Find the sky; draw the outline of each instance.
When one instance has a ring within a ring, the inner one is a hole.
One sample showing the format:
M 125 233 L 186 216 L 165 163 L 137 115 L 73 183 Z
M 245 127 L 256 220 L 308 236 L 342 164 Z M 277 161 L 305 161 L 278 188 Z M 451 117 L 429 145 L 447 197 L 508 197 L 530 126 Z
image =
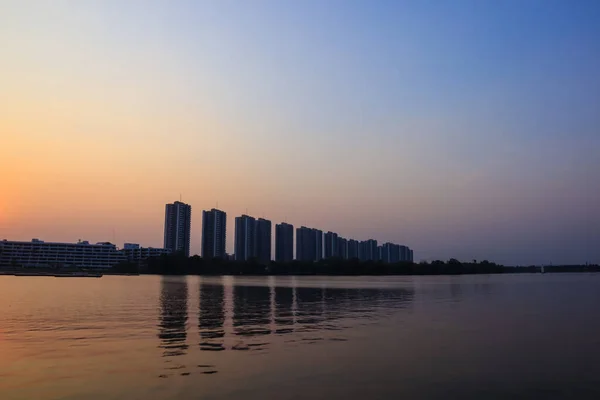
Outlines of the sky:
M 234 218 L 242 213 L 336 232 L 347 238 L 404 244 L 414 249 L 416 261 L 450 258 L 488 260 L 511 265 L 600 262 L 600 133 L 600 1 L 529 0 L 475 1 L 412 0 L 195 1 L 109 0 L 98 1 L 0 0 L 0 239 L 18 240 L 135 242 L 147 246 L 162 247 L 165 204 L 180 199 L 192 205 L 192 253 L 201 253 L 201 211 L 217 206 L 228 213 L 227 252 L 233 252 Z

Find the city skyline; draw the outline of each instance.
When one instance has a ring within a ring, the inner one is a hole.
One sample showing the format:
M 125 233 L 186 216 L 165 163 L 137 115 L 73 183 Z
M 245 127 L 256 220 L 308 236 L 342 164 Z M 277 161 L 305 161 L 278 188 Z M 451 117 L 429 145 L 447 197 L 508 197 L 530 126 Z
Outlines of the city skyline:
M 178 198 L 200 210 L 219 206 L 235 216 L 247 212 L 270 219 L 337 232 L 346 238 L 375 238 L 380 242 L 409 243 L 418 259 L 489 259 L 506 265 L 599 263 L 600 259 L 600 184 L 594 173 L 600 169 L 600 91 L 599 2 L 531 1 L 376 2 L 314 1 L 298 2 L 136 1 L 44 2 L 7 0 L 0 18 L 0 39 L 4 53 L 0 100 L 0 171 L 0 239 L 30 240 L 33 236 L 55 241 L 132 241 L 155 247 L 163 246 L 163 205 Z M 201 252 L 201 212 L 192 214 L 191 254 Z M 233 249 L 234 234 L 227 236 L 227 249 Z M 234 232 L 234 218 L 229 219 L 226 230 Z
M 387 263 L 406 261 L 414 262 L 413 250 L 406 246 L 387 242 L 383 246 L 378 246 L 378 241 L 374 239 L 359 241 L 346 239 L 334 232 L 328 231 L 324 234 L 322 230 L 302 226 L 296 229 L 296 235 L 294 241 L 294 225 L 283 222 L 275 225 L 275 235 L 273 236 L 272 222 L 264 218 L 256 218 L 246 214 L 235 217 L 234 246 L 232 253 L 226 249 L 217 255 L 205 255 L 205 247 L 214 248 L 216 239 L 215 215 L 222 221 L 220 232 L 221 242 L 227 236 L 226 223 L 226 211 L 212 209 L 203 211 L 202 240 L 203 246 L 202 257 L 213 258 L 231 258 L 237 261 L 248 261 L 254 259 L 265 265 L 272 261 L 283 262 L 289 262 L 293 260 L 317 262 L 321 260 L 338 258 L 347 260 L 354 258 L 364 261 L 383 261 Z M 204 235 L 208 235 L 208 239 L 204 240 Z M 274 246 L 275 254 L 271 251 Z M 397 256 L 390 255 L 394 252 Z
M 271 261 L 286 262 L 294 260 L 315 262 L 331 258 L 350 259 L 354 258 L 364 261 L 383 261 L 390 263 L 392 258 L 386 257 L 383 252 L 385 246 L 393 246 L 410 251 L 398 256 L 394 262 L 403 261 L 413 261 L 412 251 L 407 246 L 390 243 L 377 247 L 377 240 L 371 239 L 360 241 L 344 238 L 336 233 L 329 231 L 324 234 L 322 230 L 302 226 L 296 229 L 295 248 L 294 244 L 294 225 L 283 222 L 275 225 L 275 237 L 272 233 L 272 222 L 264 218 L 257 218 L 244 214 L 235 218 L 234 245 L 233 251 L 228 251 L 226 244 L 227 230 L 226 226 L 227 212 L 213 208 L 202 212 L 202 248 L 200 254 L 206 258 L 228 258 L 232 256 L 237 261 L 247 261 L 255 259 L 264 264 Z M 187 257 L 198 253 L 190 254 L 191 220 L 191 205 L 178 201 L 165 204 L 164 227 L 164 247 L 158 248 L 141 246 L 137 243 L 125 242 L 120 249 L 116 243 L 102 242 L 92 245 L 86 240 L 79 239 L 77 243 L 67 242 L 47 242 L 34 238 L 30 241 L 10 240 L 4 239 L 3 243 L 30 248 L 35 245 L 47 247 L 56 245 L 74 249 L 75 253 L 84 246 L 109 246 L 118 259 L 117 249 L 140 254 L 155 254 L 182 253 Z M 18 257 L 30 257 L 24 254 Z M 275 247 L 275 255 L 271 250 Z

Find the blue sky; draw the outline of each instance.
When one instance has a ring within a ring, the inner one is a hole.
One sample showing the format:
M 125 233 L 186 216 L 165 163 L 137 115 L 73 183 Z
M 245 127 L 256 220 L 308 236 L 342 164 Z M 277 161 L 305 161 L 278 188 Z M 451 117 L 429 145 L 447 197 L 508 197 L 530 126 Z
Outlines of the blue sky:
M 4 183 L 14 194 L 1 205 L 0 233 L 10 237 L 73 240 L 81 236 L 103 241 L 115 225 L 125 240 L 160 246 L 163 203 L 177 199 L 181 191 L 195 209 L 193 252 L 200 252 L 200 210 L 219 203 L 231 220 L 228 249 L 232 251 L 233 218 L 248 209 L 251 214 L 336 231 L 346 237 L 405 243 L 415 249 L 416 258 L 489 259 L 503 263 L 600 262 L 600 180 L 594 177 L 600 166 L 600 7 L 597 1 L 325 1 L 8 1 L 1 4 L 0 39 L 6 57 L 0 84 L 7 89 L 0 98 L 6 117 L 6 163 L 35 160 L 17 181 Z M 49 213 L 26 211 L 49 206 L 65 226 L 58 230 Z M 96 179 L 97 185 L 85 186 L 73 170 Z M 80 212 L 72 223 L 68 215 L 75 203 Z

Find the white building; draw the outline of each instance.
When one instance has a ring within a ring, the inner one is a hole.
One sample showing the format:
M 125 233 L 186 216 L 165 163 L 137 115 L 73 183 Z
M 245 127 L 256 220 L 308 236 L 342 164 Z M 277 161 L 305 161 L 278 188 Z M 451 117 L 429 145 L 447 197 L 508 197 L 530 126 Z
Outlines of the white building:
M 88 268 L 109 268 L 125 260 L 124 254 L 118 250 L 114 244 L 106 243 L 91 244 L 85 240 L 77 243 L 62 243 L 44 242 L 38 239 L 34 239 L 30 242 L 0 240 L 0 268 L 22 267 L 27 268 L 63 268 L 67 267 Z
M 117 249 L 116 245 L 106 242 L 91 244 L 85 240 L 77 243 L 63 243 L 45 242 L 34 238 L 31 242 L 0 240 L 0 269 L 25 268 L 69 268 L 102 269 L 110 268 L 124 261 L 138 262 L 147 258 L 170 253 L 169 249 L 143 248 L 136 244 L 126 243 L 123 250 Z
M 139 244 L 125 243 L 124 247 L 121 251 L 125 256 L 126 260 L 130 262 L 139 262 L 147 259 L 152 257 L 156 257 L 160 256 L 164 254 L 170 254 L 172 250 L 163 248 L 142 247 L 141 248 Z

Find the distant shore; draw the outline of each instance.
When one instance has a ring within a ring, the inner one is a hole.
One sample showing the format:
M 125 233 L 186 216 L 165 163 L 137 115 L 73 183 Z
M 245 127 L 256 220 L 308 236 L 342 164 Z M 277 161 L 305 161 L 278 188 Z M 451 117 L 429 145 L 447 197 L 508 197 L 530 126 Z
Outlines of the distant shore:
M 19 266 L 9 269 L 0 270 L 1 275 L 66 276 L 123 275 L 208 275 L 212 276 L 227 275 L 280 276 L 291 275 L 314 276 L 399 276 L 490 274 L 523 273 L 557 273 L 580 272 L 600 272 L 600 266 L 596 264 L 580 265 L 520 266 L 503 266 L 486 260 L 482 261 L 463 262 L 453 259 L 445 261 L 422 262 L 417 264 L 408 262 L 389 264 L 378 261 L 367 261 L 335 259 L 321 260 L 317 262 L 305 262 L 293 261 L 289 263 L 272 262 L 267 265 L 261 264 L 254 260 L 243 262 L 228 260 L 205 260 L 197 256 L 190 257 L 174 254 L 147 259 L 143 264 L 124 262 L 111 268 L 99 270 L 88 270 L 74 267 L 66 268 L 57 267 L 51 268 L 30 268 Z

